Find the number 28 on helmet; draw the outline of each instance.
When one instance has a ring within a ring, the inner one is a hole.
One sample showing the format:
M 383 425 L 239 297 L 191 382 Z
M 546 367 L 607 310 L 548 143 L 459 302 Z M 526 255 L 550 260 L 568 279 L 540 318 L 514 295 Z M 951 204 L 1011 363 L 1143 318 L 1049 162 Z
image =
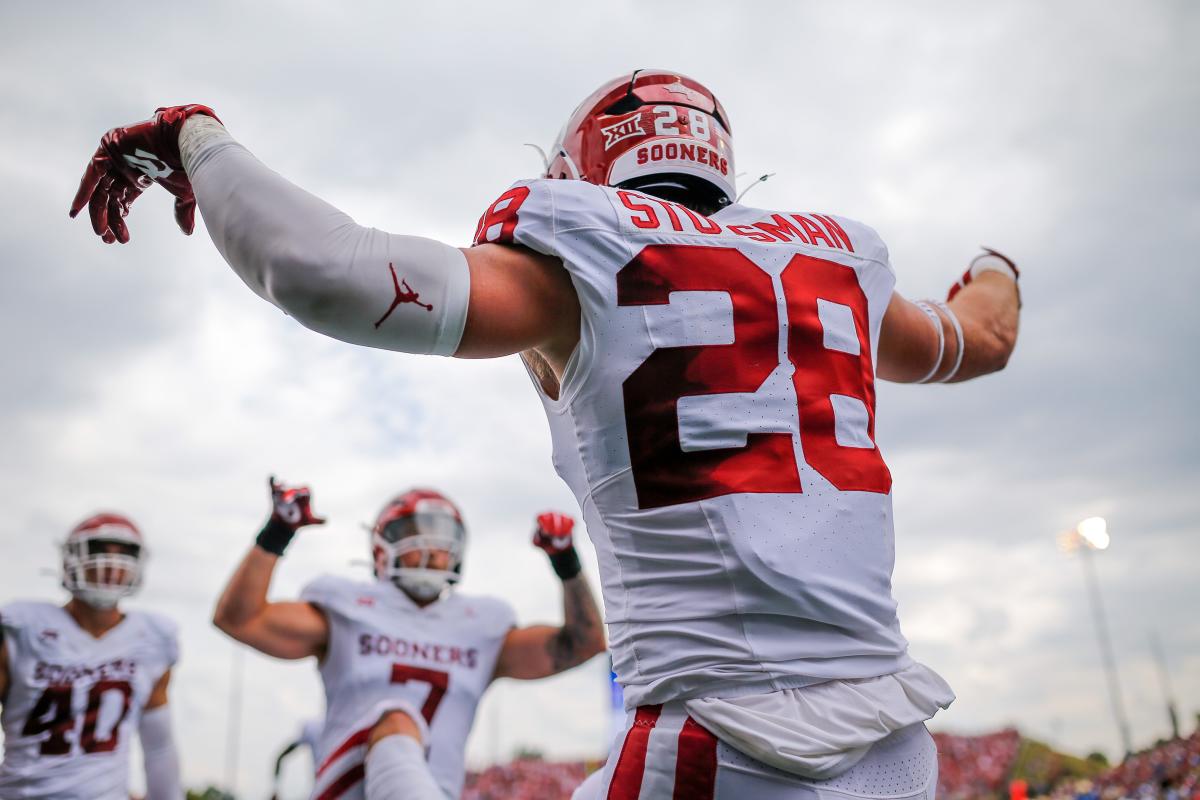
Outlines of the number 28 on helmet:
M 568 120 L 553 148 L 544 178 L 584 180 L 595 184 L 633 189 L 690 206 L 701 213 L 711 214 L 736 199 L 734 162 L 729 121 L 718 99 L 702 84 L 675 71 L 639 70 L 607 82 L 579 105 Z

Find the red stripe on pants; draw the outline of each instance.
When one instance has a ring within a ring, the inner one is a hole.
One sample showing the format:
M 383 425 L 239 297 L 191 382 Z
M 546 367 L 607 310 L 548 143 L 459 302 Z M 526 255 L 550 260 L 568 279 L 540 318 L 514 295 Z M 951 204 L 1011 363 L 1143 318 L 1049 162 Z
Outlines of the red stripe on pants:
M 638 707 L 633 724 L 627 733 L 612 778 L 607 795 L 607 800 L 637 800 L 640 793 L 645 767 L 647 749 L 650 732 L 655 726 L 661 712 L 661 705 Z
M 360 763 L 348 770 L 331 783 L 327 789 L 318 796 L 317 800 L 333 800 L 340 797 L 352 787 L 363 779 L 365 772 L 365 766 Z
M 678 740 L 678 750 L 674 785 L 673 800 L 713 800 L 715 789 L 715 779 L 717 767 L 716 737 L 699 725 L 689 716 L 682 727 Z
M 347 752 L 355 747 L 366 744 L 368 740 L 371 728 L 364 728 L 355 732 L 339 745 L 324 761 L 315 772 L 317 776 L 322 775 L 326 769 L 339 758 Z

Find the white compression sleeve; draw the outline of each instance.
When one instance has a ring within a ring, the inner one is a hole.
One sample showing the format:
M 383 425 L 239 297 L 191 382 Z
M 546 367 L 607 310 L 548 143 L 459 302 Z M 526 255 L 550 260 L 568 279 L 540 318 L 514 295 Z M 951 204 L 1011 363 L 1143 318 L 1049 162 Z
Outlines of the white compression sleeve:
M 459 249 L 422 237 L 395 235 L 358 225 L 347 215 L 271 171 L 232 138 L 214 118 L 198 114 L 185 122 L 179 146 L 205 225 L 219 252 L 251 289 L 311 329 L 350 343 L 404 352 L 450 355 L 457 349 L 465 323 L 470 281 L 466 258 Z
M 169 705 L 162 705 L 143 712 L 139 725 L 139 737 L 143 748 L 147 790 L 146 800 L 183 800 L 179 761 L 172 734 Z
M 430 771 L 421 744 L 408 736 L 392 735 L 379 740 L 369 750 L 365 762 L 366 800 L 446 800 L 446 794 L 439 788 Z

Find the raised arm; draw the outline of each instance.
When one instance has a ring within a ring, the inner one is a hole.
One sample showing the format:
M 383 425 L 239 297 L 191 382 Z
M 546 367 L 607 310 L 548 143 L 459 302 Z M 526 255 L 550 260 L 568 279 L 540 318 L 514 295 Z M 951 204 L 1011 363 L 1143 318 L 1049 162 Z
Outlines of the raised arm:
M 268 655 L 284 659 L 299 659 L 309 656 L 323 656 L 329 637 L 328 622 L 321 612 L 307 602 L 268 602 L 266 598 L 274 568 L 297 529 L 306 525 L 321 524 L 325 522 L 311 513 L 309 489 L 303 487 L 287 488 L 277 484 L 272 479 L 270 483 L 273 504 L 271 517 L 258 536 L 255 544 L 242 560 L 218 600 L 213 619 L 215 626 L 235 639 Z
M 1017 284 L 1018 270 L 1008 258 L 990 250 L 976 258 L 960 280 L 952 287 L 946 304 L 926 301 L 912 302 L 894 293 L 883 320 L 878 351 L 877 375 L 883 379 L 898 382 L 960 382 L 1001 370 L 1005 367 L 1015 347 L 1018 331 L 1020 300 Z
M 510 631 L 500 653 L 494 677 L 498 678 L 537 679 L 551 676 L 582 663 L 605 649 L 602 618 L 585 577 L 572 541 L 573 520 L 564 514 L 549 511 L 538 516 L 534 536 L 534 544 L 547 552 L 554 570 L 562 581 L 564 622 L 561 627 L 533 626 Z
M 352 343 L 390 350 L 479 358 L 536 350 L 554 367 L 565 363 L 579 336 L 578 303 L 570 280 L 558 261 L 524 249 L 489 245 L 463 250 L 430 239 L 397 235 L 358 225 L 349 216 L 293 184 L 263 165 L 230 135 L 208 107 L 193 105 L 161 109 L 148 121 L 109 130 L 88 167 L 71 208 L 72 217 L 87 205 L 94 229 L 106 243 L 129 241 L 124 218 L 132 202 L 155 181 L 176 196 L 176 218 L 184 233 L 190 233 L 197 204 L 217 250 L 251 289 L 313 330 Z

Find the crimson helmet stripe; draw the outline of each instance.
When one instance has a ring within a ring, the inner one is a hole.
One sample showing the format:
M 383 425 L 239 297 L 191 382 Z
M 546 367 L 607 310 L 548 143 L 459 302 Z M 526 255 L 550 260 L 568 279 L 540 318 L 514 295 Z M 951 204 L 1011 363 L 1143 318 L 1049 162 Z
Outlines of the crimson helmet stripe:
M 423 488 L 414 488 L 395 497 L 387 503 L 378 515 L 372 530 L 377 533 L 381 533 L 384 527 L 390 522 L 417 513 L 419 502 L 431 500 L 435 501 L 462 523 L 462 517 L 461 513 L 455 504 L 439 492 L 435 490 Z
M 116 532 L 122 532 L 140 541 L 142 537 L 140 530 L 128 517 L 117 513 L 109 512 L 100 512 L 90 516 L 79 523 L 71 530 L 69 537 L 93 535 L 102 530 Z

